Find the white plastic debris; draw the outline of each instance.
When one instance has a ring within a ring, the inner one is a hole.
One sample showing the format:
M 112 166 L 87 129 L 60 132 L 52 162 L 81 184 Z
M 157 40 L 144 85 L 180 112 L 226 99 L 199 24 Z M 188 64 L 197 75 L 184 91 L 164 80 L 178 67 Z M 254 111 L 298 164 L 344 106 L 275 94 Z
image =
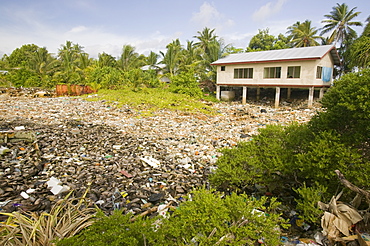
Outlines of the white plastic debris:
M 25 130 L 25 127 L 23 126 L 18 126 L 14 128 L 14 129 L 18 131 L 21 130 Z
M 52 177 L 49 179 L 50 180 L 46 182 L 48 186 L 49 189 L 50 187 L 50 191 L 55 195 L 60 194 L 69 190 L 70 188 L 70 187 L 65 185 L 65 186 L 60 185 L 61 181 L 58 179 L 54 177 Z
M 30 194 L 36 191 L 35 189 L 30 188 L 25 192 L 28 194 Z
M 51 188 L 55 186 L 60 184 L 61 182 L 60 180 L 52 176 L 49 180 L 49 181 L 46 182 L 48 186 L 48 188 Z
M 8 148 L 1 146 L 0 147 L 0 155 L 2 155 L 8 152 L 10 152 L 12 151 Z
M 151 157 L 142 157 L 144 158 L 139 158 L 143 161 L 149 165 L 154 168 L 156 168 L 160 166 L 160 162 L 157 160 Z
M 166 204 L 162 204 L 158 206 L 157 211 L 159 215 L 165 218 L 169 217 L 168 216 L 167 214 L 168 208 Z
M 122 148 L 122 145 L 115 145 L 111 146 L 114 147 L 112 148 L 118 150 Z
M 99 200 L 95 202 L 95 204 L 100 205 L 104 204 L 104 200 Z
M 25 192 L 21 192 L 21 194 L 20 194 L 24 199 L 28 199 L 30 196 Z
M 55 187 L 54 185 L 50 191 L 55 195 L 56 195 L 60 194 L 69 190 L 70 188 L 67 186 L 56 185 Z

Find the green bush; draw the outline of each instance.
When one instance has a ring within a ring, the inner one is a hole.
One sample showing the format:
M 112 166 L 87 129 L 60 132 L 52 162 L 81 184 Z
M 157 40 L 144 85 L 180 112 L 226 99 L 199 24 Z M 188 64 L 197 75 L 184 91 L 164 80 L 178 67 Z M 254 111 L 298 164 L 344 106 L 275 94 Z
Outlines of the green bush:
M 298 193 L 300 198 L 296 199 L 297 204 L 296 209 L 299 210 L 303 220 L 313 223 L 320 223 L 323 212 L 317 205 L 319 201 L 324 201 L 329 198 L 324 196 L 327 190 L 327 187 L 318 184 L 308 188 L 304 182 L 303 186 L 297 189 L 293 190 Z
M 193 70 L 188 70 L 190 71 L 180 73 L 180 74 L 171 77 L 170 88 L 169 86 L 170 91 L 176 93 L 181 94 L 185 94 L 195 98 L 201 98 L 203 93 L 199 86 L 197 79 Z
M 333 131 L 324 131 L 317 133 L 312 133 L 306 125 L 292 125 L 287 127 L 277 126 L 268 126 L 264 129 L 249 142 L 241 142 L 234 148 L 222 150 L 222 156 L 218 159 L 216 172 L 210 176 L 210 183 L 221 190 L 254 193 L 258 195 L 263 195 L 267 192 L 279 198 L 284 205 L 296 210 L 294 199 L 287 199 L 288 196 L 298 199 L 298 209 L 302 211 L 308 221 L 317 222 L 312 216 L 317 214 L 316 204 L 318 200 L 330 197 L 337 192 L 340 185 L 334 171 L 338 169 L 352 182 L 361 187 L 367 187 L 369 182 L 370 165 L 361 155 L 358 149 L 351 147 L 341 141 L 340 135 Z M 320 196 L 314 196 L 314 192 L 319 192 Z
M 34 72 L 24 68 L 19 68 L 21 69 L 16 69 L 9 71 L 9 74 L 7 74 L 7 80 L 15 87 L 19 87 L 24 86 L 22 87 L 34 86 L 32 85 L 35 81 L 39 81 L 39 79 Z
M 105 66 L 101 68 L 99 67 L 91 67 L 87 69 L 86 70 L 86 78 L 87 84 L 92 85 L 95 89 L 97 88 L 110 89 L 116 89 L 121 87 L 123 83 L 123 75 L 121 71 L 117 69 L 112 67 Z
M 366 142 L 369 142 L 370 136 L 370 68 L 354 73 L 350 73 L 343 76 L 334 82 L 334 86 L 325 94 L 322 100 L 322 104 L 326 109 L 326 111 L 319 114 L 310 121 L 312 131 L 319 132 L 326 130 L 334 130 L 341 136 L 341 140 L 350 145 L 360 145 Z
M 158 230 L 159 239 L 157 245 L 227 245 L 252 245 L 259 240 L 263 240 L 266 245 L 279 245 L 280 241 L 280 234 L 279 225 L 286 225 L 285 221 L 281 219 L 279 214 L 275 210 L 280 204 L 274 199 L 269 200 L 265 196 L 258 200 L 244 194 L 240 195 L 234 193 L 229 196 L 224 196 L 220 193 L 203 189 L 200 189 L 192 192 L 190 201 L 182 203 L 179 208 L 175 210 L 168 220 L 162 220 L 163 225 Z
M 154 232 L 152 224 L 154 223 L 154 219 L 149 219 L 140 217 L 133 222 L 130 221 L 132 214 L 123 215 L 121 210 L 117 210 L 110 216 L 106 216 L 101 212 L 99 212 L 97 221 L 91 226 L 86 229 L 81 233 L 73 237 L 61 240 L 57 245 L 62 246 L 104 246 L 108 245 L 112 246 L 125 245 L 129 246 L 142 245 L 146 245 L 148 240 L 153 240 Z
M 280 245 L 280 226 L 286 227 L 288 223 L 275 211 L 280 204 L 274 198 L 270 199 L 263 197 L 259 200 L 243 195 L 232 194 L 228 197 L 213 190 L 198 189 L 192 192 L 187 201 L 181 203 L 179 207 L 170 213 L 168 218 L 158 216 L 151 218 L 138 217 L 133 222 L 131 213 L 125 215 L 120 211 L 115 211 L 112 216 L 107 217 L 100 212 L 96 222 L 76 236 L 59 241 L 57 245 L 79 246 L 122 245 L 156 245 L 160 246 L 187 245 L 251 245 L 260 240 L 267 245 Z
M 297 155 L 297 160 L 296 165 L 299 167 L 300 171 L 299 175 L 301 180 L 304 180 L 309 187 L 315 184 L 321 184 L 325 186 L 330 194 L 334 194 L 338 188 L 338 182 L 337 177 L 334 171 L 337 169 L 341 171 L 351 181 L 359 185 L 367 185 L 369 182 L 368 174 L 370 170 L 368 163 L 362 159 L 360 153 L 355 149 L 341 142 L 339 135 L 332 131 L 326 131 L 316 134 L 315 138 L 309 145 L 306 151 Z
M 236 148 L 226 149 L 221 150 L 223 155 L 217 160 L 217 171 L 210 176 L 211 183 L 222 189 L 238 190 L 247 191 L 247 187 L 257 185 L 267 186 L 270 192 L 285 186 L 296 183 L 297 172 L 299 172 L 299 168 L 296 164 L 297 158 L 297 154 L 304 152 L 307 147 L 309 141 L 312 137 L 308 130 L 306 125 L 294 124 L 286 127 L 275 125 L 270 125 L 263 129 L 260 129 L 258 135 L 254 136 L 252 141 L 248 142 L 240 142 Z

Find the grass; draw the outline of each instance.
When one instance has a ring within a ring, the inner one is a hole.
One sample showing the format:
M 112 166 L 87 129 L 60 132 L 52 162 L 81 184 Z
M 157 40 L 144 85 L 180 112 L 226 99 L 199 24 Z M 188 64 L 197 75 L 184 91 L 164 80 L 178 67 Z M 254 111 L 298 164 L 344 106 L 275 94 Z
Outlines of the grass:
M 203 99 L 199 99 L 193 98 L 187 95 L 173 93 L 163 88 L 142 88 L 135 90 L 127 88 L 128 89 L 112 90 L 100 90 L 97 97 L 90 97 L 85 95 L 86 100 L 97 101 L 105 100 L 109 103 L 115 102 L 119 106 L 127 105 L 138 111 L 143 116 L 151 116 L 156 111 L 164 109 L 172 111 L 179 111 L 194 114 L 200 113 L 213 115 L 217 113 L 213 108 L 207 105 L 206 102 L 213 101 L 217 101 L 214 97 L 205 95 Z
M 54 205 L 49 213 L 43 212 L 41 214 L 36 212 L 24 212 L 24 211 L 9 213 L 0 213 L 9 217 L 5 222 L 0 222 L 0 245 L 25 245 L 36 246 L 55 245 L 54 242 L 64 238 L 73 236 L 75 235 L 85 228 L 93 224 L 96 212 L 96 208 L 87 208 L 85 202 L 86 191 L 84 196 L 78 199 L 68 198 L 72 194 L 70 193 L 63 199 L 59 201 Z

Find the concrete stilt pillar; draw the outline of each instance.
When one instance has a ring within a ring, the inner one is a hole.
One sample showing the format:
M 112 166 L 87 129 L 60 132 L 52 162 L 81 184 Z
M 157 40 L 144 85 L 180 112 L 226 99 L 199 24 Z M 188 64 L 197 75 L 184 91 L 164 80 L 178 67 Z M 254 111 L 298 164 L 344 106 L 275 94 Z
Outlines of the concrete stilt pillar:
M 323 86 L 321 89 L 320 87 L 319 99 L 322 99 L 324 95 L 325 89 Z
M 216 88 L 216 99 L 220 100 L 220 86 L 217 85 Z
M 287 91 L 287 99 L 290 99 L 291 95 L 291 88 L 288 88 Z
M 247 94 L 247 87 L 245 86 L 243 86 L 242 99 L 242 104 L 246 104 Z
M 278 108 L 279 107 L 280 95 L 280 87 L 276 87 L 275 103 L 275 108 Z
M 260 87 L 257 87 L 257 99 L 256 97 L 257 101 L 259 101 L 260 97 Z
M 310 87 L 309 90 L 308 103 L 308 107 L 311 108 L 313 104 L 314 92 L 314 87 Z

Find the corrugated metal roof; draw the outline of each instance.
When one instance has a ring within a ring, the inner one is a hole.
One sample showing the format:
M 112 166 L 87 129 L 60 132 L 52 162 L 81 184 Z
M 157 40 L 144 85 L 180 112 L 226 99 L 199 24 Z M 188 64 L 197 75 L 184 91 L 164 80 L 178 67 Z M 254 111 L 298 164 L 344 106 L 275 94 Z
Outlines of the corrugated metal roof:
M 236 63 L 252 63 L 265 62 L 276 61 L 291 60 L 314 59 L 319 59 L 329 52 L 330 52 L 333 58 L 335 66 L 340 64 L 340 59 L 338 54 L 334 46 L 330 45 L 324 45 L 322 46 L 314 46 L 310 47 L 294 48 L 277 50 L 273 50 L 254 52 L 241 53 L 235 54 L 231 54 L 212 63 L 212 65 L 220 65 Z

